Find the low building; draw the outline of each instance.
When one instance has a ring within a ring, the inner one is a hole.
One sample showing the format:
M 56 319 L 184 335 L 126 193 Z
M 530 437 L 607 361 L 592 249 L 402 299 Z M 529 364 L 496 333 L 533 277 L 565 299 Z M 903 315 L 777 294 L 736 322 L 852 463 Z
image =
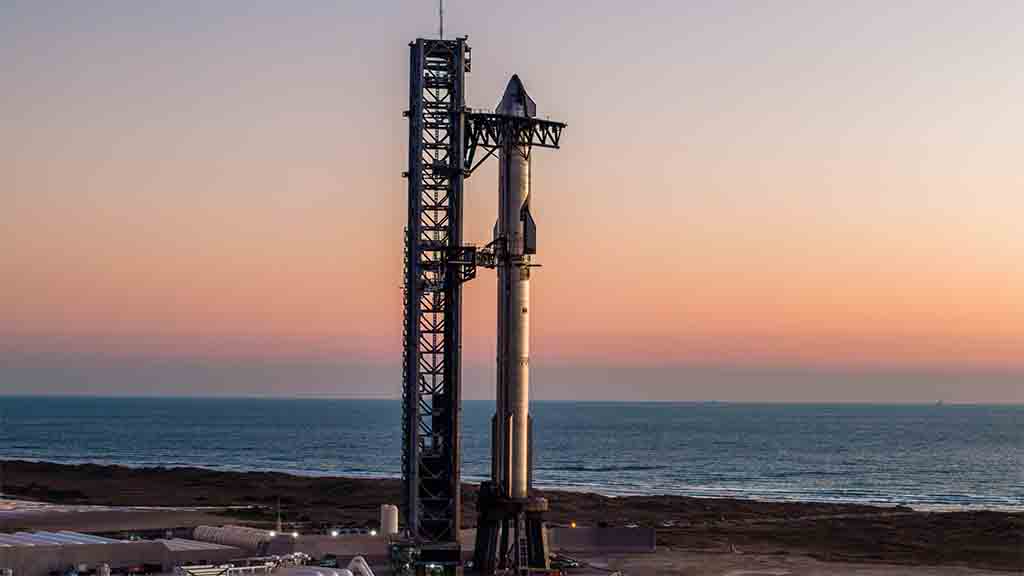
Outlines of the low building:
M 246 552 L 238 548 L 219 544 L 180 539 L 124 541 L 67 531 L 54 532 L 21 532 L 10 534 L 0 533 L 0 569 L 12 569 L 15 576 L 47 576 L 54 571 L 62 572 L 73 567 L 94 570 L 101 564 L 107 564 L 114 571 L 143 567 L 169 572 L 179 565 L 190 564 L 221 563 L 244 556 Z

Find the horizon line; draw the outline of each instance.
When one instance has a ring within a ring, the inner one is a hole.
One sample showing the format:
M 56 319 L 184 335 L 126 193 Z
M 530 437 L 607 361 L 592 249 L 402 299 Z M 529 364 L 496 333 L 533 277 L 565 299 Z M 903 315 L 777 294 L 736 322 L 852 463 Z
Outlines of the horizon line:
M 534 399 L 531 403 L 624 404 L 707 404 L 730 405 L 844 405 L 879 406 L 1011 406 L 1024 407 L 1024 402 L 982 402 L 948 401 L 937 399 L 933 401 L 889 401 L 885 402 L 832 400 L 828 401 L 720 400 L 678 400 L 620 399 L 598 400 L 556 399 Z M 90 394 L 68 393 L 34 394 L 4 393 L 0 391 L 0 399 L 45 399 L 64 398 L 126 400 L 280 400 L 288 401 L 303 400 L 338 400 L 392 402 L 401 402 L 401 397 L 345 396 L 311 395 L 199 395 L 159 394 L 148 395 L 126 394 Z M 494 398 L 463 399 L 463 402 L 495 402 Z

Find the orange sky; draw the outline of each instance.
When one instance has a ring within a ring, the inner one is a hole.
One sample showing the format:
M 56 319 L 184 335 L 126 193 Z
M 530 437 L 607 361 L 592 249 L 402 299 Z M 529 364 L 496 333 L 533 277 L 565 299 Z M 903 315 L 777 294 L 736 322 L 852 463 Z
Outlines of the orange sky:
M 588 14 L 528 1 L 518 8 L 468 4 L 452 11 L 451 29 L 470 34 L 475 53 L 469 103 L 492 107 L 509 73 L 519 72 L 543 114 L 569 122 L 562 151 L 540 151 L 534 161 L 534 201 L 543 267 L 535 274 L 534 349 L 541 360 L 586 364 L 652 365 L 686 363 L 1024 371 L 1024 178 L 1019 159 L 1024 146 L 1024 40 L 1015 28 L 1024 11 L 1007 2 L 981 10 L 957 4 L 872 8 L 809 6 L 798 14 L 741 4 L 700 5 L 595 3 Z M 404 209 L 406 41 L 426 31 L 430 7 L 398 2 L 371 6 L 318 6 L 302 13 L 271 4 L 65 6 L 59 14 L 28 3 L 0 7 L 0 56 L 8 102 L 0 113 L 0 268 L 0 329 L 6 349 L 145 356 L 321 358 L 391 363 L 400 357 L 401 243 Z M 466 293 L 466 361 L 484 366 L 493 357 L 494 284 L 484 270 Z M 495 213 L 495 173 L 491 165 L 470 178 L 467 190 L 467 238 L 486 243 Z M 531 45 L 517 44 L 516 22 L 531 22 Z

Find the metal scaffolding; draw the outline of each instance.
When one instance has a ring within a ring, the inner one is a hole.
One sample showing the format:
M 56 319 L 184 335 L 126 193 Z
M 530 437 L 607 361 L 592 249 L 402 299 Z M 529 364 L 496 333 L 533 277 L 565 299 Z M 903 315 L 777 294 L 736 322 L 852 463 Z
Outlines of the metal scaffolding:
M 403 474 L 402 507 L 408 536 L 421 550 L 421 560 L 458 563 L 460 551 L 458 538 L 461 518 L 459 435 L 460 424 L 461 272 L 450 256 L 462 243 L 462 212 L 464 144 L 464 79 L 470 68 L 469 48 L 464 39 L 446 40 L 419 39 L 411 44 L 409 121 L 408 224 L 406 231 L 404 304 L 405 312 L 403 375 Z

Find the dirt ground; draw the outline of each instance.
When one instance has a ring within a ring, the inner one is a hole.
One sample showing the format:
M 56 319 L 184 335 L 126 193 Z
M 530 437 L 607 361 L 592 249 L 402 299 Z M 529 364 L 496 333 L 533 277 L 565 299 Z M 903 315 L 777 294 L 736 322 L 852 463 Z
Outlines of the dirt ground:
M 0 512 L 0 532 L 9 533 L 21 531 L 55 531 L 66 530 L 89 533 L 107 533 L 164 530 L 171 528 L 195 527 L 201 525 L 219 525 L 231 522 L 229 517 L 211 512 L 182 510 L 169 510 L 165 511 L 147 510 L 76 510 L 74 511 L 39 511 L 23 514 Z
M 592 563 L 595 568 L 591 573 L 600 574 L 607 571 L 620 570 L 627 576 L 660 576 L 664 575 L 683 576 L 1006 576 L 1006 571 L 993 571 L 963 566 L 923 566 L 825 561 L 798 555 L 766 555 L 735 553 L 713 553 L 672 549 L 662 549 L 653 554 L 602 557 L 598 556 L 580 557 Z
M 637 558 L 639 574 L 699 573 L 691 557 L 722 569 L 714 574 L 750 569 L 744 563 L 755 557 L 782 564 L 769 570 L 791 570 L 792 574 L 839 573 L 814 567 L 862 566 L 865 571 L 885 563 L 902 566 L 896 574 L 955 574 L 963 567 L 1024 573 L 1024 513 L 974 511 L 938 513 L 857 505 L 691 498 L 675 496 L 609 497 L 588 493 L 549 491 L 550 523 L 619 526 L 631 524 L 655 527 L 661 553 Z M 99 532 L 112 525 L 130 523 L 187 525 L 236 522 L 265 527 L 273 526 L 278 500 L 288 529 L 317 530 L 327 526 L 374 527 L 382 504 L 400 502 L 398 480 L 292 476 L 286 474 L 254 472 L 239 473 L 190 468 L 135 468 L 0 461 L 8 497 L 75 505 L 197 507 L 245 506 L 212 518 L 210 511 L 159 511 L 153 514 L 101 511 L 77 513 L 77 518 L 0 514 L 0 531 L 57 528 Z M 474 527 L 477 486 L 463 485 L 464 527 Z M 681 562 L 679 571 L 659 572 L 658 561 Z M 909 571 L 915 565 L 924 567 L 922 572 Z

